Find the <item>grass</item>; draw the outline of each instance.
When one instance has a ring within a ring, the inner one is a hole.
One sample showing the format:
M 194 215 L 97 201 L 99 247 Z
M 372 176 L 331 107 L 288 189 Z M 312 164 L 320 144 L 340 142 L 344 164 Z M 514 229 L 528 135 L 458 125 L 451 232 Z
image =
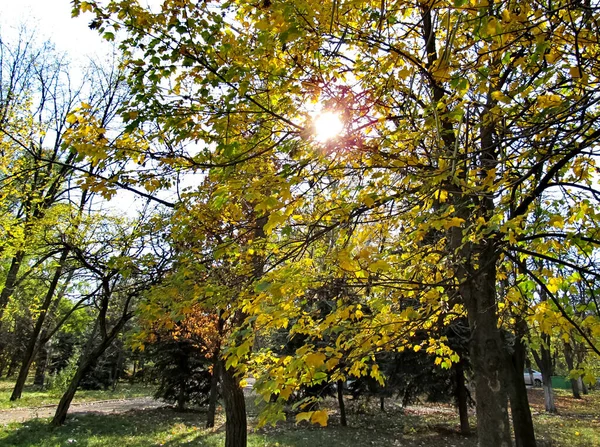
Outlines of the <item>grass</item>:
M 570 391 L 566 390 L 555 390 L 556 403 L 558 414 L 547 414 L 544 410 L 543 390 L 531 390 L 529 395 L 537 437 L 545 446 L 558 447 L 600 447 L 600 391 L 594 391 L 580 399 L 574 399 Z
M 451 407 L 440 405 L 428 405 L 411 407 L 404 412 L 395 402 L 388 402 L 386 412 L 378 411 L 375 401 L 370 405 L 347 399 L 349 427 L 340 427 L 333 400 L 328 403 L 331 413 L 329 426 L 324 428 L 304 424 L 296 425 L 290 422 L 280 423 L 276 426 L 250 431 L 248 445 L 252 447 L 387 446 L 419 447 L 424 446 L 449 447 L 476 447 L 476 436 L 464 437 L 458 434 L 458 417 Z M 211 447 L 222 446 L 224 441 L 224 416 L 220 412 L 215 429 L 204 429 L 205 414 L 200 412 L 178 413 L 169 408 L 146 410 L 134 411 L 118 415 L 101 415 L 89 414 L 70 418 L 65 426 L 55 429 L 49 427 L 46 420 L 37 420 L 0 427 L 0 445 L 17 447 L 94 446 L 129 446 L 133 447 L 160 446 L 171 447 L 180 446 Z M 529 390 L 539 447 L 600 447 L 600 391 L 595 391 L 579 402 L 558 389 L 556 398 L 559 415 L 547 415 L 543 410 L 543 397 L 541 389 Z M 248 403 L 251 426 L 256 419 L 257 409 L 249 398 Z
M 0 379 L 0 410 L 4 410 L 13 408 L 34 407 L 57 404 L 62 395 L 62 391 L 56 390 L 40 390 L 36 387 L 30 384 L 26 385 L 21 399 L 13 402 L 9 400 L 14 385 L 14 381 Z M 78 390 L 73 403 L 103 400 L 118 399 L 149 396 L 153 394 L 153 389 L 145 385 L 136 384 L 132 385 L 125 383 L 119 383 L 115 390 Z

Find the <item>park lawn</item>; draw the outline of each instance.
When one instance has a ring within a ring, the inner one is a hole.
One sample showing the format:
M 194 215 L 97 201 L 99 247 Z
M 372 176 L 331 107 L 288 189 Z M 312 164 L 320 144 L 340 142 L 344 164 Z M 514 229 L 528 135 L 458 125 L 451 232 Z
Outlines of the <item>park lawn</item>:
M 0 410 L 4 410 L 13 408 L 34 407 L 57 404 L 62 396 L 62 392 L 57 390 L 39 390 L 31 384 L 26 385 L 21 399 L 13 402 L 9 401 L 15 381 L 0 379 Z M 75 396 L 74 403 L 103 400 L 120 399 L 150 396 L 154 393 L 154 388 L 141 384 L 130 384 L 122 382 L 117 385 L 116 390 L 79 390 Z
M 395 402 L 388 402 L 385 412 L 378 411 L 375 403 L 368 405 L 348 399 L 349 427 L 340 427 L 333 400 L 328 402 L 331 412 L 329 425 L 323 428 L 302 423 L 298 425 L 288 422 L 251 431 L 249 435 L 249 447 L 383 446 L 476 447 L 476 436 L 464 437 L 457 433 L 458 419 L 451 407 L 442 405 L 426 405 L 410 407 L 403 412 Z M 100 415 L 90 414 L 69 418 L 65 426 L 55 429 L 49 428 L 47 420 L 37 420 L 0 426 L 0 445 L 25 447 L 87 446 L 127 446 L 135 447 L 158 446 L 172 447 L 179 446 L 222 446 L 224 441 L 224 416 L 220 411 L 215 429 L 204 429 L 205 414 L 201 412 L 178 413 L 169 408 L 159 408 L 114 415 Z M 558 415 L 546 415 L 543 410 L 542 390 L 529 390 L 539 447 L 600 447 L 600 391 L 595 391 L 580 401 L 573 399 L 565 392 L 557 391 Z M 251 426 L 256 419 L 257 411 L 252 398 L 248 398 Z

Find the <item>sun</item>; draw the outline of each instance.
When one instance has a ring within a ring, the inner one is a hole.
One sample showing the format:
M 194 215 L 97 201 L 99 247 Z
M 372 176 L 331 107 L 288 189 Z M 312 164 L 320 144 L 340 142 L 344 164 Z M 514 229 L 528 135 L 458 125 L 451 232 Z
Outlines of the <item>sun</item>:
M 329 111 L 318 114 L 313 120 L 314 132 L 316 140 L 320 142 L 326 142 L 338 136 L 342 131 L 344 126 L 339 114 Z

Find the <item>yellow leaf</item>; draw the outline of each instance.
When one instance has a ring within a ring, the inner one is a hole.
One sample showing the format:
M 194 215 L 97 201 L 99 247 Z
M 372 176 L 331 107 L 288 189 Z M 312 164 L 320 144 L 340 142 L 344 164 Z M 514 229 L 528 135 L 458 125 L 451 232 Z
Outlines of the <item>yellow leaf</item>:
M 564 220 L 562 216 L 557 215 L 553 215 L 550 219 L 549 221 L 549 225 L 562 229 L 564 226 Z
M 330 358 L 326 363 L 326 367 L 328 371 L 333 369 L 339 362 L 339 359 L 337 358 Z
M 379 260 L 374 262 L 369 265 L 369 270 L 373 272 L 379 271 L 383 271 L 385 272 L 389 271 L 391 267 L 390 266 L 388 262 L 383 260 Z
M 319 353 L 312 353 L 308 355 L 307 354 L 305 361 L 308 366 L 317 368 L 323 365 L 326 357 L 325 354 Z
M 304 420 L 305 421 L 310 421 L 313 414 L 313 412 L 301 412 L 296 415 L 296 423 L 298 423 Z
M 445 229 L 448 229 L 452 227 L 460 227 L 465 221 L 464 219 L 456 217 L 443 221 L 443 225 Z
M 291 387 L 286 387 L 280 391 L 280 395 L 283 399 L 287 400 L 289 398 L 293 391 L 293 388 Z
M 322 427 L 327 426 L 328 419 L 328 415 L 326 411 L 322 410 L 318 410 L 313 413 L 311 417 L 311 422 L 320 424 Z

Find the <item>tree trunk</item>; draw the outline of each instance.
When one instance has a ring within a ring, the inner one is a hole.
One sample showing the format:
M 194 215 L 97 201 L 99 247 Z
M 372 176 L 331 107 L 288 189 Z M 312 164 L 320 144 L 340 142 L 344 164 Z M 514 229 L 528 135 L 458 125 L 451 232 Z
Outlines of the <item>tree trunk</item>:
M 511 356 L 511 361 L 507 368 L 507 376 L 509 393 L 516 447 L 536 447 L 536 443 L 532 419 L 524 377 L 525 355 L 525 346 L 520 335 L 516 335 L 514 345 L 514 349 Z M 525 321 L 519 318 L 517 325 L 517 331 L 527 329 Z
M 468 408 L 468 392 L 465 383 L 464 369 L 462 359 L 455 365 L 456 383 L 456 388 L 455 393 L 457 405 L 459 412 L 461 434 L 468 435 L 471 433 L 469 421 Z
M 30 367 L 39 348 L 38 343 L 39 336 L 42 330 L 47 313 L 50 306 L 63 271 L 64 266 L 70 250 L 66 248 L 62 251 L 58 266 L 55 272 L 50 285 L 47 291 L 43 302 L 34 328 L 27 345 L 17 380 L 14 387 L 10 400 L 14 401 L 21 398 L 22 392 L 29 373 Z
M 218 398 L 218 385 L 220 374 L 220 366 L 221 362 L 219 361 L 217 356 L 215 356 L 215 360 L 213 364 L 213 369 L 211 379 L 211 384 L 207 417 L 206 427 L 209 428 L 214 427 L 215 420 L 216 406 Z
M 84 350 L 83 356 L 80 360 L 77 370 L 66 391 L 61 398 L 54 417 L 50 424 L 54 426 L 60 426 L 64 424 L 68 410 L 81 381 L 92 367 L 99 357 L 100 358 L 116 337 L 126 322 L 130 317 L 124 313 L 120 320 L 117 322 L 110 332 L 103 337 L 101 342 L 95 349 L 90 349 L 96 337 L 96 329 L 99 323 L 99 319 L 96 319 L 95 326 Z
M 589 394 L 589 392 L 588 388 L 583 380 L 582 376 L 581 376 L 577 378 L 579 386 L 579 387 L 583 394 L 585 395 Z
M 539 355 L 536 351 L 531 350 L 537 365 L 542 375 L 542 379 L 544 394 L 546 412 L 551 413 L 556 413 L 557 411 L 554 400 L 554 396 L 551 379 L 552 371 L 552 359 L 550 349 L 550 336 L 547 334 L 542 334 L 542 344 Z
M 55 413 L 54 417 L 51 422 L 51 425 L 56 426 L 60 426 L 64 424 L 69 408 L 78 388 L 79 384 L 91 368 L 97 357 L 92 355 L 90 355 L 81 361 L 74 376 L 65 392 L 61 398 Z
M 346 427 L 347 423 L 346 415 L 344 399 L 343 395 L 344 389 L 344 380 L 337 380 L 337 396 L 340 414 L 340 425 Z
M 243 392 L 238 379 L 234 376 L 235 370 L 231 369 L 227 369 L 221 364 L 222 389 L 225 407 L 226 417 L 226 430 L 225 447 L 247 447 L 247 426 L 245 400 Z
M 3 289 L 0 293 L 0 330 L 2 326 L 2 316 L 10 298 L 14 292 L 17 281 L 18 274 L 23 260 L 25 255 L 25 252 L 21 250 L 15 254 L 15 255 L 12 259 L 11 264 L 6 277 Z
M 569 342 L 564 342 L 564 353 L 565 361 L 569 370 L 569 374 L 571 374 L 575 368 L 574 363 L 574 355 L 573 350 Z M 571 377 L 570 380 L 573 396 L 576 399 L 582 399 L 580 392 L 579 387 L 579 382 L 577 378 Z
M 508 414 L 508 401 L 504 378 L 507 355 L 498 325 L 496 310 L 496 267 L 497 257 L 493 242 L 489 242 L 476 245 L 464 244 L 460 251 L 461 259 L 457 272 L 460 279 L 459 292 L 466 305 L 471 333 L 470 349 L 475 380 L 478 444 L 482 447 L 508 447 L 512 446 Z M 462 229 L 453 229 L 453 241 L 462 241 Z M 477 258 L 477 266 L 465 260 Z
M 180 411 L 184 411 L 185 409 L 186 397 L 186 387 L 185 380 L 183 377 L 180 381 L 179 387 L 179 391 L 177 401 L 177 410 Z

